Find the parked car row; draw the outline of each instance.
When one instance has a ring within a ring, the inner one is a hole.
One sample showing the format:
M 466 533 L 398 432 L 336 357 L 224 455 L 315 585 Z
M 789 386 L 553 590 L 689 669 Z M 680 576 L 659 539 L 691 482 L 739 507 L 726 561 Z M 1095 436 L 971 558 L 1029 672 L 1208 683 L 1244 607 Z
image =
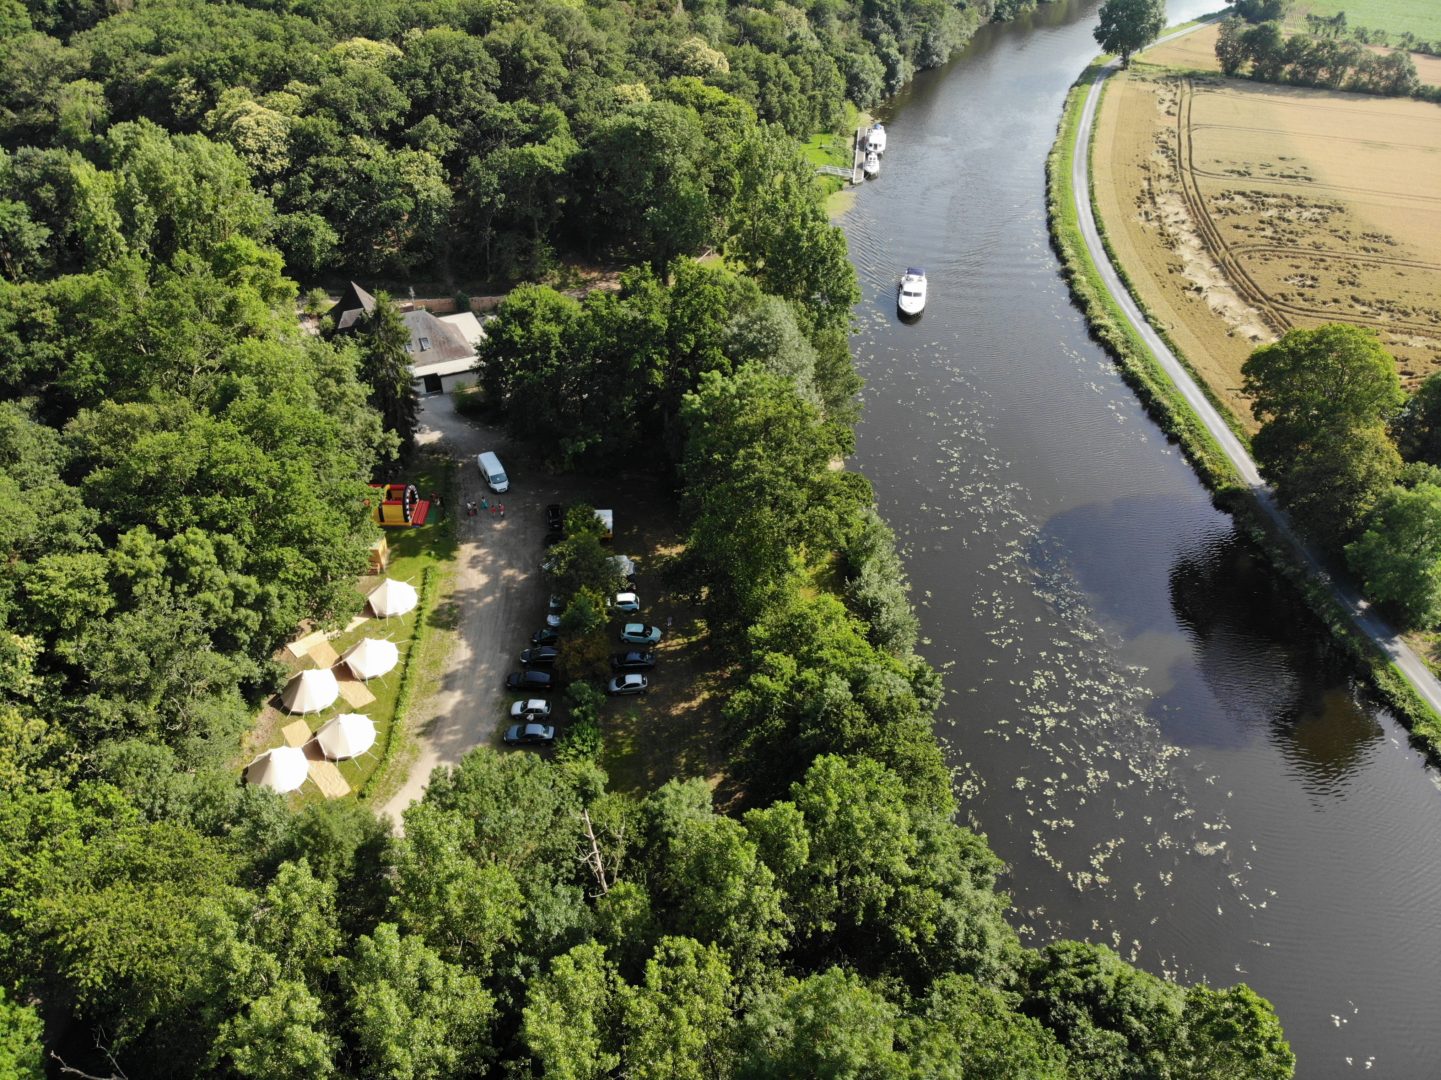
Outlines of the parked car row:
M 555 727 L 547 722 L 551 713 L 550 701 L 539 698 L 518 700 L 511 706 L 510 715 L 513 721 L 504 736 L 504 742 L 514 745 L 550 745 L 555 739 Z
M 560 595 L 550 595 L 544 627 L 531 634 L 530 645 L 519 654 L 521 670 L 508 674 L 505 688 L 529 695 L 548 694 L 555 686 L 552 670 L 559 658 L 561 614 L 564 606 Z M 648 672 L 656 666 L 657 656 L 652 647 L 659 643 L 664 633 L 659 627 L 639 622 L 626 622 L 622 627 L 618 638 L 623 645 L 634 647 L 612 654 L 610 664 L 614 676 L 606 684 L 607 693 L 614 696 L 643 695 L 650 689 Z M 550 700 L 539 696 L 528 696 L 511 704 L 510 723 L 503 740 L 512 745 L 552 745 L 556 736 Z M 638 592 L 634 591 L 636 563 L 625 555 L 611 557 L 616 569 L 631 588 L 616 593 L 607 606 L 623 615 L 639 615 L 642 605 Z M 546 526 L 544 541 L 547 547 L 565 539 L 565 510 L 559 503 L 545 506 Z M 549 558 L 542 563 L 542 569 L 549 573 L 555 565 Z
M 555 665 L 559 656 L 560 601 L 557 596 L 551 596 L 545 626 L 531 635 L 531 647 L 524 649 L 519 656 L 521 670 L 507 675 L 506 689 L 532 694 L 550 693 L 554 686 L 554 676 L 548 669 Z M 556 735 L 555 725 L 551 722 L 552 707 L 549 700 L 541 697 L 528 697 L 514 702 L 509 710 L 511 722 L 502 739 L 508 745 L 553 745 Z M 564 538 L 563 512 L 558 503 L 546 506 L 546 531 L 543 542 L 548 546 Z
M 607 692 L 612 695 L 621 696 L 645 694 L 649 689 L 649 678 L 638 672 L 653 669 L 656 663 L 656 652 L 644 649 L 633 649 L 612 654 L 611 665 L 614 675 L 607 685 Z M 654 646 L 662 638 L 662 631 L 657 627 L 641 623 L 625 623 L 619 636 L 622 644 Z M 639 600 L 635 593 L 620 594 L 635 599 L 635 607 L 623 607 L 617 602 L 617 609 L 632 612 L 639 612 Z

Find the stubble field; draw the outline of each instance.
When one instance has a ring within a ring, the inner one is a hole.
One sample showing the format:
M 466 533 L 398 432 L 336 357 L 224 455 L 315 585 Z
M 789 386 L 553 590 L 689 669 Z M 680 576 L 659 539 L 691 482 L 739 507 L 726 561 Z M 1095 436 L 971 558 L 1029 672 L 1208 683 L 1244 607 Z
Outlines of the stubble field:
M 1415 101 L 1254 83 L 1197 72 L 1214 42 L 1214 30 L 1203 30 L 1152 52 L 1128 74 L 1111 82 L 1098 124 L 1093 160 L 1096 206 L 1117 256 L 1154 315 L 1233 413 L 1250 425 L 1249 406 L 1240 391 L 1240 367 L 1253 348 L 1290 328 L 1340 321 L 1373 327 L 1397 360 L 1402 379 L 1412 385 L 1441 367 L 1441 106 Z

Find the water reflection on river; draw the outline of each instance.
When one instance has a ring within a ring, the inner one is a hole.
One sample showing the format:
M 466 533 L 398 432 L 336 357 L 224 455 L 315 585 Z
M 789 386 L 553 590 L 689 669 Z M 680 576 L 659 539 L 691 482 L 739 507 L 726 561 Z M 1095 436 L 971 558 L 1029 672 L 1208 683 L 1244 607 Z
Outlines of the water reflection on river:
M 868 384 L 857 462 L 874 480 L 908 558 L 930 659 L 945 672 L 950 692 L 940 731 L 953 745 L 968 812 L 1010 865 L 1017 924 L 1039 941 L 1061 934 L 1108 942 L 1149 969 L 1227 984 L 1243 978 L 1275 1002 L 1301 1060 L 1299 1076 L 1433 1076 L 1441 1059 L 1441 1027 L 1433 1022 L 1441 976 L 1441 794 L 1393 720 L 1357 691 L 1305 619 L 1138 407 L 1069 305 L 1045 236 L 1043 167 L 1066 88 L 1090 56 L 1096 0 L 1055 4 L 1012 26 L 988 28 L 951 68 L 921 76 L 886 118 L 891 140 L 882 177 L 866 186 L 845 223 L 864 289 L 855 351 Z M 895 277 L 907 263 L 929 269 L 929 309 L 916 325 L 900 325 L 893 306 Z M 1216 7 L 1214 0 L 1172 2 L 1173 21 Z

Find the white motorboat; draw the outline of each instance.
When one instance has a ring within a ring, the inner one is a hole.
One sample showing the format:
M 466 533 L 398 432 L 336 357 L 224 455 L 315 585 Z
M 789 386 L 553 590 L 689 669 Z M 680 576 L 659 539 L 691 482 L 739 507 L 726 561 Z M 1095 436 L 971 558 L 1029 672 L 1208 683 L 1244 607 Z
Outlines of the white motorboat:
M 887 134 L 882 124 L 876 123 L 869 131 L 867 137 L 867 150 L 883 156 L 886 149 Z
M 914 316 L 920 315 L 925 306 L 927 294 L 927 279 L 923 268 L 908 267 L 900 282 L 897 297 L 898 308 L 903 315 Z
M 867 152 L 862 168 L 863 174 L 868 178 L 874 178 L 879 174 L 880 168 L 879 156 L 874 152 Z

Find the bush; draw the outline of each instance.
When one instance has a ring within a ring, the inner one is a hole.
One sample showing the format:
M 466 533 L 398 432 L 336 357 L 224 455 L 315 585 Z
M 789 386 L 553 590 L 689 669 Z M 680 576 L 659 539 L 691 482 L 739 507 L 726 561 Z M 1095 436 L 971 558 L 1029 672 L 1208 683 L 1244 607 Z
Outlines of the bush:
M 573 721 L 568 728 L 557 740 L 555 753 L 557 760 L 566 763 L 598 760 L 603 748 L 603 740 L 601 730 L 598 724 L 591 720 Z
M 468 416 L 477 416 L 486 412 L 488 407 L 486 397 L 482 388 L 478 386 L 456 388 L 452 393 L 452 399 L 454 408 L 457 413 Z

